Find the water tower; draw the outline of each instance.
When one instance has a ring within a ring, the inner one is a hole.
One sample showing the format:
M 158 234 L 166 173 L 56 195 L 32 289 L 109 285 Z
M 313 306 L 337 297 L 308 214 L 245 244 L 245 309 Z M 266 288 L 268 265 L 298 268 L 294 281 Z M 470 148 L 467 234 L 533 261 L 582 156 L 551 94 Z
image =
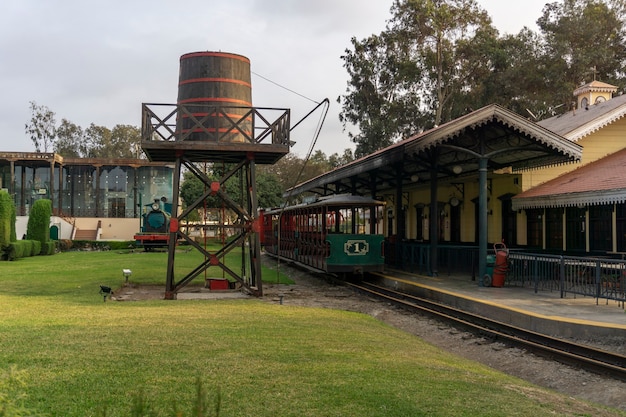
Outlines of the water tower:
M 234 53 L 204 51 L 184 54 L 180 58 L 178 99 L 176 104 L 142 104 L 142 148 L 150 161 L 171 162 L 175 164 L 173 187 L 172 215 L 170 223 L 166 288 L 165 299 L 175 299 L 179 290 L 212 267 L 216 267 L 250 293 L 258 296 L 262 295 L 262 286 L 260 262 L 260 222 L 257 211 L 256 164 L 273 164 L 290 151 L 290 111 L 286 109 L 253 107 L 251 97 L 250 62 L 248 58 Z M 209 196 L 219 197 L 223 207 L 236 215 L 236 219 L 232 224 L 219 226 L 231 230 L 232 238 L 222 242 L 220 249 L 212 253 L 193 239 L 181 224 L 191 211 L 198 209 Z M 183 167 L 198 178 L 205 186 L 205 194 L 193 205 L 179 211 L 178 202 Z M 175 276 L 176 243 L 182 240 L 193 246 L 205 255 L 205 260 L 193 270 L 179 277 Z M 226 254 L 236 247 L 242 247 L 242 266 L 236 270 L 226 265 L 224 259 Z M 226 168 L 218 181 L 212 181 L 200 167 L 204 163 L 220 164 Z M 223 186 L 230 178 L 237 178 L 240 185 L 236 195 L 228 195 Z

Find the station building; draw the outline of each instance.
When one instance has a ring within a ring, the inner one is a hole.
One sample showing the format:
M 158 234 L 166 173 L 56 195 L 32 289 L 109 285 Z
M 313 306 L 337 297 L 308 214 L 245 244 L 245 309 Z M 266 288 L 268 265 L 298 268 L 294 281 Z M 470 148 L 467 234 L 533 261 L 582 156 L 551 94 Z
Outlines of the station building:
M 57 238 L 83 240 L 133 240 L 133 235 L 139 231 L 141 214 L 145 206 L 156 199 L 172 199 L 173 165 L 139 159 L 66 158 L 54 153 L 0 152 L 0 187 L 13 196 L 17 214 L 16 233 L 19 239 L 25 233 L 30 206 L 38 199 L 50 199 L 52 203 L 51 233 Z
M 487 106 L 447 123 L 403 140 L 358 160 L 296 186 L 291 192 L 325 195 L 342 192 L 376 197 L 387 202 L 384 214 L 378 221 L 378 231 L 389 237 L 386 257 L 391 264 L 406 261 L 407 256 L 430 256 L 430 263 L 439 256 L 439 263 L 462 259 L 463 251 L 479 249 L 479 261 L 483 260 L 487 248 L 504 241 L 508 247 L 546 251 L 563 254 L 612 256 L 626 251 L 626 142 L 626 95 L 617 94 L 617 87 L 596 81 L 579 87 L 574 93 L 575 106 L 568 112 L 536 123 L 529 117 L 521 116 L 495 105 Z M 442 259 L 442 251 L 448 247 L 447 259 Z M 426 249 L 417 251 L 406 247 Z M 436 272 L 437 260 L 432 266 Z

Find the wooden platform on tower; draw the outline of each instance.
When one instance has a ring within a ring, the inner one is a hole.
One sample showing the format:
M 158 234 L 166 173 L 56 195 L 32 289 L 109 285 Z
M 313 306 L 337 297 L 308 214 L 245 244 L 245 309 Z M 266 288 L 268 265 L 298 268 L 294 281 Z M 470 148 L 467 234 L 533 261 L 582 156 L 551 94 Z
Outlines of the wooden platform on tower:
M 176 158 L 183 155 L 191 162 L 218 162 L 235 163 L 241 160 L 243 155 L 252 153 L 257 164 L 273 164 L 290 151 L 290 109 L 211 105 L 143 104 L 142 106 L 142 148 L 151 161 L 174 162 Z
M 175 299 L 178 292 L 212 267 L 220 268 L 235 285 L 256 296 L 262 296 L 262 282 L 260 262 L 260 222 L 257 211 L 256 164 L 273 164 L 290 151 L 290 111 L 286 109 L 262 108 L 235 106 L 179 104 L 142 104 L 142 149 L 151 161 L 175 162 L 172 208 L 168 254 L 168 263 L 165 299 Z M 230 238 L 222 243 L 222 247 L 213 252 L 197 242 L 182 225 L 192 211 L 200 209 L 210 196 L 219 198 L 222 207 L 235 215 L 236 219 L 232 224 L 221 226 L 232 231 Z M 182 240 L 204 254 L 204 261 L 181 277 L 176 277 L 175 264 L 176 244 Z M 190 172 L 204 184 L 204 194 L 183 210 L 179 210 L 178 205 L 183 168 Z M 227 168 L 227 172 L 221 172 L 219 180 L 213 180 L 199 167 L 200 163 L 218 163 Z M 236 268 L 226 265 L 225 256 L 237 247 L 241 248 L 241 264 Z M 236 177 L 240 186 L 235 195 L 228 195 L 224 186 L 226 182 Z

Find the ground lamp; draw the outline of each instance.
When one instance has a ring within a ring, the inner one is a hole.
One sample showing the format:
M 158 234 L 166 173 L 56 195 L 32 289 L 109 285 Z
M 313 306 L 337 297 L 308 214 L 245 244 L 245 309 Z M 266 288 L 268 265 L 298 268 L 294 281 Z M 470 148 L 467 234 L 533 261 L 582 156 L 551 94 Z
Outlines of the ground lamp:
M 102 295 L 103 295 L 103 301 L 106 302 L 106 299 L 108 295 L 110 297 L 113 292 L 111 287 L 100 285 L 100 289 L 99 294 Z
M 128 283 L 130 275 L 132 274 L 132 271 L 129 269 L 123 269 L 122 271 L 125 278 L 125 282 Z

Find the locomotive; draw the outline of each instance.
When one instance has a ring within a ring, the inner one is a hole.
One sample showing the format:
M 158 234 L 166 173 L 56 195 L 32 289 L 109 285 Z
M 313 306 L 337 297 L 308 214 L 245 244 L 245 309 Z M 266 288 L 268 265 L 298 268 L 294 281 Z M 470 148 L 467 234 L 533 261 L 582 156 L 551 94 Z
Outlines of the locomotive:
M 169 229 L 172 205 L 166 202 L 165 198 L 160 199 L 155 199 L 153 203 L 145 205 L 144 211 L 141 217 L 141 231 L 134 236 L 137 246 L 143 246 L 145 251 L 151 251 L 155 248 L 162 247 L 167 247 L 169 243 Z
M 383 271 L 384 266 L 383 242 L 385 237 L 377 232 L 377 219 L 381 219 L 384 203 L 370 198 L 345 194 L 310 199 L 301 204 L 283 208 L 261 211 L 262 230 L 261 235 L 261 243 L 266 253 L 272 256 L 280 257 L 316 270 L 336 274 L 344 278 L 357 277 L 366 272 Z

